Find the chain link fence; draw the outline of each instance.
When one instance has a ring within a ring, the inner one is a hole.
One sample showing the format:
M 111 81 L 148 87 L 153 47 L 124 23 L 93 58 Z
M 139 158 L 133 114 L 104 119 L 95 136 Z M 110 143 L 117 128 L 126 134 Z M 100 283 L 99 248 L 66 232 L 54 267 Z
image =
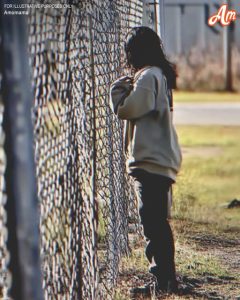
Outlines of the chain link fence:
M 7 293 L 10 285 L 10 276 L 8 268 L 9 258 L 9 252 L 7 248 L 7 235 L 8 235 L 6 223 L 7 221 L 7 215 L 5 207 L 7 199 L 6 195 L 5 184 L 5 180 L 4 175 L 6 167 L 6 157 L 4 149 L 4 141 L 3 118 L 3 111 L 4 109 L 2 97 L 2 67 L 0 64 L 0 298 L 3 299 L 7 297 Z M 2 38 L 0 35 L 0 43 L 2 43 Z
M 125 163 L 123 151 L 123 125 L 111 112 L 109 106 L 109 86 L 124 70 L 123 43 L 127 30 L 132 26 L 142 24 L 142 3 L 138 0 L 120 0 L 116 1 L 100 0 L 72 1 L 70 7 L 30 9 L 28 17 L 30 62 L 32 69 L 34 100 L 32 113 L 34 125 L 35 149 L 40 210 L 41 253 L 42 259 L 43 284 L 45 299 L 111 299 L 111 290 L 116 282 L 120 257 L 129 251 L 128 239 L 129 217 L 136 217 L 136 207 L 134 203 L 132 187 L 125 173 Z
M 129 251 L 128 233 L 130 220 L 137 219 L 136 206 L 131 183 L 125 172 L 125 162 L 123 150 L 123 125 L 109 109 L 109 86 L 124 70 L 123 42 L 129 27 L 142 24 L 142 2 L 138 0 L 121 0 L 115 1 L 100 0 L 72 1 L 67 4 L 58 2 L 62 9 L 43 6 L 48 1 L 41 1 L 39 8 L 33 7 L 28 11 L 28 41 L 32 83 L 34 97 L 32 111 L 32 118 L 34 126 L 34 146 L 40 216 L 41 251 L 44 299 L 112 299 L 112 290 L 117 278 L 120 258 Z M 7 202 L 5 182 L 6 154 L 4 150 L 4 134 L 2 124 L 4 109 L 2 102 L 2 63 L 0 73 L 0 226 L 1 230 L 0 241 L 0 298 L 7 299 L 11 283 L 8 266 L 13 249 L 7 249 L 7 215 L 5 208 Z M 27 270 L 28 266 L 20 265 Z

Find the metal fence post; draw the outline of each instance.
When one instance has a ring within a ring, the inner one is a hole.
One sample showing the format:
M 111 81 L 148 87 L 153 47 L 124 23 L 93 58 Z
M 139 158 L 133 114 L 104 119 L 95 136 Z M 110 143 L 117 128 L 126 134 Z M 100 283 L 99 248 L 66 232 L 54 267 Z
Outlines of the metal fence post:
M 229 91 L 231 92 L 233 91 L 233 87 L 232 68 L 232 52 L 233 36 L 233 32 L 234 24 L 232 23 L 228 26 L 224 26 L 223 31 L 223 49 L 224 69 L 224 82 L 225 80 L 224 87 L 225 91 Z M 232 7 L 231 8 L 232 5 L 231 0 L 226 1 L 230 10 Z
M 155 6 L 157 2 L 153 0 L 143 0 L 143 17 L 142 22 L 143 26 L 147 26 L 153 29 L 154 30 L 156 30 L 156 11 Z
M 163 41 L 165 40 L 165 14 L 164 10 L 165 0 L 158 0 L 159 4 L 158 25 L 159 23 L 158 27 L 158 31 L 157 31 Z
M 165 32 L 164 23 L 164 0 L 143 0 L 143 20 L 142 22 L 144 26 L 147 26 L 151 28 L 156 31 L 163 41 L 164 39 L 164 30 Z
M 39 252 L 39 238 L 38 227 L 39 219 L 37 195 L 36 191 L 35 172 L 33 150 L 33 135 L 31 115 L 31 107 L 33 99 L 31 89 L 29 66 L 29 59 L 27 53 L 27 44 L 28 46 L 25 17 L 21 15 L 12 15 L 4 14 L 4 6 L 7 2 L 1 1 L 0 27 L 2 39 L 1 47 L 2 71 L 3 75 L 2 82 L 2 88 L 4 111 L 4 119 L 3 124 L 5 135 L 5 150 L 7 157 L 6 182 L 7 202 L 6 206 L 7 214 L 8 244 L 8 249 L 10 253 L 10 263 L 9 268 L 12 275 L 12 284 L 10 290 L 10 297 L 17 300 L 43 299 L 41 285 L 40 259 Z

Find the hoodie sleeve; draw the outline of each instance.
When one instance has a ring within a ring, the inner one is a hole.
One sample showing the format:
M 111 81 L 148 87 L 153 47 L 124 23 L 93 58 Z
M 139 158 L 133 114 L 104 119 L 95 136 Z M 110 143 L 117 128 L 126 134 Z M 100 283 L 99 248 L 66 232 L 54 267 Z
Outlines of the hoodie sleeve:
M 113 83 L 112 84 L 110 90 L 110 97 L 111 101 L 110 102 L 110 106 L 112 110 L 115 114 L 117 114 L 119 105 L 120 105 L 129 94 L 131 91 L 133 87 L 132 83 L 132 79 L 129 77 L 125 76 L 118 79 Z
M 114 112 L 118 115 L 119 118 L 124 119 L 136 119 L 141 117 L 156 109 L 156 99 L 157 87 L 156 89 L 157 80 L 154 75 L 146 70 L 141 73 L 139 77 L 134 82 L 132 90 L 128 91 L 128 93 L 123 94 L 118 93 L 118 97 L 114 92 L 114 88 L 112 87 L 110 93 L 112 103 L 119 103 L 115 108 Z

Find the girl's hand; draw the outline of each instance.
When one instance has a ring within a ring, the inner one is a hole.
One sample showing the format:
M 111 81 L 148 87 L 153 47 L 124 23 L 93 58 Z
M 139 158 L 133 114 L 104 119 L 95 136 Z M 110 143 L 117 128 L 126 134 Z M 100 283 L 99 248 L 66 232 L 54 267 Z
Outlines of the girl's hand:
M 119 78 L 118 81 L 121 82 L 125 82 L 131 84 L 133 83 L 133 78 L 128 76 L 123 76 Z

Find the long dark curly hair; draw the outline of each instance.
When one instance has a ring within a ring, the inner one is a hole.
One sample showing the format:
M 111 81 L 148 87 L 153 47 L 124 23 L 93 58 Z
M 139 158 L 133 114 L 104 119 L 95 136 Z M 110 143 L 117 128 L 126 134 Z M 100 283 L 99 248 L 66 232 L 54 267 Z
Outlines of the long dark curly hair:
M 162 69 L 163 74 L 165 75 L 167 79 L 168 87 L 171 89 L 176 87 L 176 78 L 177 76 L 175 67 L 166 57 L 163 50 L 163 45 L 161 40 L 157 33 L 148 27 L 142 26 L 138 26 L 140 27 L 135 27 L 130 30 L 127 35 L 124 47 L 126 53 L 127 63 L 128 67 L 132 68 L 137 71 L 146 66 L 156 66 Z

